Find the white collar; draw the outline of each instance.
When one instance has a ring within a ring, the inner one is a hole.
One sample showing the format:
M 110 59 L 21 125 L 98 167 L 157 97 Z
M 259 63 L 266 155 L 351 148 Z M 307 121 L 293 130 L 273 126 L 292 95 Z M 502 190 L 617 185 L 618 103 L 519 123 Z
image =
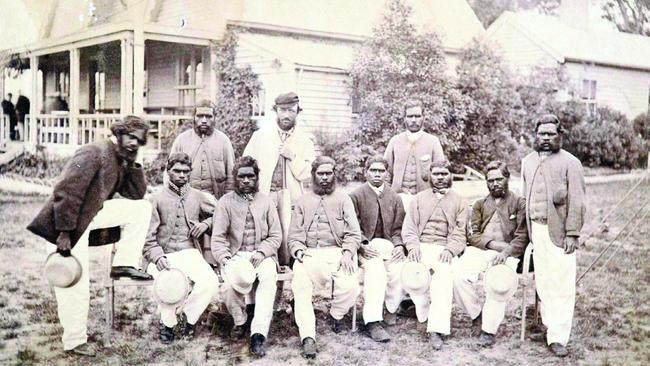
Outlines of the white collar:
M 406 131 L 407 133 L 407 139 L 412 143 L 417 141 L 424 133 L 423 129 L 420 129 L 420 130 L 414 133 L 408 130 Z
M 371 182 L 367 182 L 368 186 L 379 196 L 383 191 L 385 184 L 383 184 L 379 187 L 376 187 L 371 184 L 369 183 Z

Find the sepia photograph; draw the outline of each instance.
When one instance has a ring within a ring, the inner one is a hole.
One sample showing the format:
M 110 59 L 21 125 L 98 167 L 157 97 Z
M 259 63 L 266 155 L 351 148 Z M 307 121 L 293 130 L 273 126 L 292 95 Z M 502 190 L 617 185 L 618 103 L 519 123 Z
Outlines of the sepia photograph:
M 8 365 L 578 365 L 650 365 L 650 0 L 0 0 L 0 365 Z

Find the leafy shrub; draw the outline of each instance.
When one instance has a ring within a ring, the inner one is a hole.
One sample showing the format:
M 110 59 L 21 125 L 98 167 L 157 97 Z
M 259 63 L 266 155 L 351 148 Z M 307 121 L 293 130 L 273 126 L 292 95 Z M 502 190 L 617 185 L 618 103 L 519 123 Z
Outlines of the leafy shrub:
M 353 134 L 349 133 L 335 136 L 322 131 L 316 131 L 314 135 L 318 151 L 320 151 L 320 155 L 324 155 L 332 157 L 337 162 L 337 170 L 336 175 L 337 181 L 344 183 L 363 179 L 363 167 L 367 158 L 378 152 L 370 145 L 363 145 L 358 139 L 352 138 Z
M 633 125 L 635 133 L 636 133 L 646 140 L 650 140 L 650 114 L 646 113 L 642 113 L 636 117 L 633 121 Z
M 594 115 L 588 117 L 568 131 L 567 142 L 564 147 L 578 157 L 585 165 L 593 167 L 598 166 L 604 166 L 619 169 L 626 169 L 638 167 L 647 159 L 647 152 L 648 144 L 635 132 L 633 124 L 621 113 L 606 107 L 600 107 Z

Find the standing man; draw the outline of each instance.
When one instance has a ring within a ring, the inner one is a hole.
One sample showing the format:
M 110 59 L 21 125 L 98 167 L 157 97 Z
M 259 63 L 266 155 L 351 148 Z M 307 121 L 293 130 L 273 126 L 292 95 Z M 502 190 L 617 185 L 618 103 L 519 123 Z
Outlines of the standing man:
M 480 298 L 473 284 L 478 281 L 479 274 L 484 273 L 492 265 L 506 264 L 515 272 L 518 264 L 518 257 L 522 255 L 528 242 L 528 237 L 525 218 L 525 200 L 510 190 L 507 185 L 510 173 L 506 164 L 500 161 L 491 161 L 486 168 L 487 184 L 489 192 L 488 196 L 475 202 L 472 208 L 468 238 L 469 246 L 458 260 L 457 270 L 454 274 L 454 294 L 461 306 L 473 320 L 482 322 L 478 344 L 490 348 L 494 343 L 497 330 L 504 317 L 507 302 L 491 298 L 487 290 L 485 304 L 480 304 Z
M 184 152 L 190 156 L 192 163 L 192 172 L 190 176 L 190 185 L 194 188 L 213 195 L 217 200 L 225 193 L 227 186 L 232 183 L 232 170 L 234 163 L 234 151 L 230 139 L 222 132 L 215 129 L 214 106 L 210 101 L 202 100 L 194 108 L 193 128 L 185 131 L 176 137 L 170 152 Z
M 585 184 L 581 162 L 574 156 L 561 148 L 563 131 L 560 122 L 556 116 L 549 114 L 539 118 L 536 123 L 535 151 L 526 156 L 522 162 L 522 182 L 527 204 L 527 221 L 529 234 L 533 245 L 533 260 L 535 264 L 535 280 L 537 292 L 541 301 L 541 310 L 542 320 L 547 329 L 545 338 L 552 352 L 559 357 L 569 355 L 566 346 L 570 337 L 575 301 L 576 259 L 575 252 L 584 220 L 585 206 Z M 537 340 L 544 340 L 544 334 L 534 334 L 530 337 Z
M 295 202 L 304 192 L 302 182 L 310 178 L 310 167 L 315 158 L 315 148 L 310 136 L 301 127 L 296 125 L 296 118 L 302 110 L 299 104 L 299 96 L 292 92 L 276 96 L 273 109 L 276 113 L 276 125 L 271 125 L 264 127 L 253 134 L 243 153 L 244 156 L 250 156 L 257 160 L 260 168 L 259 185 L 260 192 L 269 195 L 281 212 L 292 209 L 284 206 L 281 194 L 282 189 L 288 189 L 291 202 Z M 279 253 L 280 264 L 286 265 L 289 261 L 288 247 L 281 247 Z M 289 222 L 281 224 L 289 226 Z
M 188 298 L 181 304 L 184 317 L 182 325 L 182 338 L 193 339 L 196 322 L 218 292 L 218 278 L 203 256 L 200 241 L 201 236 L 212 228 L 213 203 L 206 195 L 188 185 L 191 169 L 191 160 L 186 153 L 171 153 L 168 158 L 166 168 L 169 178 L 163 189 L 151 196 L 152 212 L 147 238 L 143 250 L 144 259 L 148 262 L 147 271 L 155 277 L 162 271 L 172 268 L 180 269 L 194 284 Z M 163 343 L 171 343 L 175 338 L 174 327 L 177 323 L 177 307 L 160 303 L 158 307 L 161 315 L 161 321 L 159 337 Z
M 306 193 L 297 200 L 293 213 L 289 235 L 289 251 L 296 260 L 293 267 L 292 289 L 295 297 L 295 319 L 298 324 L 304 358 L 315 358 L 317 350 L 315 341 L 316 323 L 312 301 L 312 295 L 315 287 L 319 289 L 333 284 L 330 313 L 333 331 L 338 334 L 342 329 L 342 319 L 356 302 L 359 290 L 359 283 L 356 268 L 356 254 L 361 241 L 361 234 L 351 198 L 346 194 L 335 190 L 335 160 L 326 156 L 319 156 L 312 164 L 312 191 Z
M 432 162 L 430 170 L 430 188 L 419 193 L 414 197 L 407 212 L 402 229 L 402 238 L 408 250 L 408 260 L 422 263 L 432 271 L 429 293 L 409 293 L 416 307 L 416 314 L 419 322 L 427 321 L 427 331 L 432 348 L 439 351 L 443 345 L 442 336 L 450 334 L 450 324 L 453 294 L 453 273 L 457 257 L 466 248 L 466 203 L 458 194 L 451 190 L 452 178 L 447 160 Z
M 30 108 L 30 101 L 26 96 L 22 95 L 21 91 L 19 89 L 19 95 L 16 104 L 15 108 L 17 113 L 18 125 L 17 130 L 18 128 L 18 133 L 20 141 L 24 141 L 25 138 L 24 133 L 24 129 L 25 115 L 29 114 Z
M 90 231 L 94 229 L 121 226 L 121 240 L 116 244 L 117 248 L 110 277 L 117 278 L 124 276 L 139 280 L 149 280 L 152 276 L 134 269 L 141 255 L 151 216 L 151 203 L 142 199 L 146 191 L 146 183 L 143 168 L 136 160 L 138 149 L 146 144 L 148 126 L 140 117 L 129 116 L 111 125 L 112 137 L 108 140 L 85 145 L 78 149 L 67 165 L 54 189 L 53 194 L 27 229 L 50 242 L 49 251 L 58 251 L 64 256 L 74 255 L 81 263 L 82 273 L 80 280 L 70 288 L 54 288 L 58 306 L 58 314 L 63 330 L 64 350 L 82 355 L 94 356 L 96 350 L 87 343 L 87 322 L 89 303 L 89 276 L 88 239 Z M 112 199 L 117 192 L 123 199 Z
M 430 162 L 445 159 L 442 147 L 438 137 L 423 131 L 424 115 L 422 102 L 416 101 L 408 101 L 404 107 L 404 117 L 405 131 L 391 138 L 385 152 L 384 157 L 388 162 L 388 170 L 387 181 L 391 184 L 393 189 L 398 193 L 405 199 L 405 207 L 408 211 L 408 203 L 414 194 L 430 188 L 427 182 Z
M 17 140 L 17 131 L 16 133 L 17 125 L 17 120 L 16 111 L 14 105 L 12 101 L 12 93 L 8 93 L 6 99 L 3 100 L 1 104 L 2 105 L 3 113 L 8 116 L 10 123 L 10 140 Z
M 234 168 L 235 184 L 235 191 L 227 193 L 218 202 L 214 217 L 211 248 L 214 257 L 223 269 L 233 262 L 233 257 L 251 262 L 255 270 L 255 278 L 258 282 L 255 289 L 250 289 L 245 293 L 240 293 L 237 286 L 229 282 L 228 276 L 224 276 L 225 286 L 225 301 L 227 309 L 234 319 L 234 326 L 230 336 L 237 338 L 244 336 L 247 317 L 245 296 L 254 294 L 254 314 L 251 325 L 250 351 L 258 357 L 264 357 L 266 353 L 264 346 L 272 318 L 274 301 L 277 288 L 277 253 L 281 240 L 281 229 L 276 207 L 268 196 L 258 191 L 258 180 L 260 173 L 256 160 L 247 155 L 237 160 Z
M 357 188 L 350 194 L 359 222 L 362 234 L 362 244 L 359 250 L 364 271 L 364 304 L 363 315 L 370 337 L 377 342 L 385 342 L 391 339 L 381 324 L 382 320 L 391 325 L 396 323 L 396 312 L 405 294 L 400 282 L 400 275 L 406 252 L 401 236 L 401 230 L 405 214 L 402 201 L 395 192 L 385 181 L 388 164 L 382 156 L 375 156 L 367 159 L 365 166 L 366 183 Z M 389 258 L 385 258 L 386 254 L 382 252 L 386 248 L 392 248 Z M 386 318 L 383 315 L 384 302 L 387 310 Z

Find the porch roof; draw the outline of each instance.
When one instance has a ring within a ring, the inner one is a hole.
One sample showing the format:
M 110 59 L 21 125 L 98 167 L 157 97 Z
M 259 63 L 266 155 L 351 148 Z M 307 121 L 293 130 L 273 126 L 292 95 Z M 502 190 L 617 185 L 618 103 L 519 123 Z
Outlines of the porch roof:
M 139 25 L 129 21 L 106 24 L 92 27 L 80 32 L 57 38 L 46 39 L 30 44 L 7 50 L 11 53 L 17 53 L 26 57 L 42 55 L 65 51 L 74 48 L 80 48 L 109 42 L 127 38 L 132 38 L 135 32 L 142 32 L 144 40 L 153 40 L 196 45 L 208 46 L 217 39 L 209 33 L 194 29 L 184 29 L 154 24 Z

